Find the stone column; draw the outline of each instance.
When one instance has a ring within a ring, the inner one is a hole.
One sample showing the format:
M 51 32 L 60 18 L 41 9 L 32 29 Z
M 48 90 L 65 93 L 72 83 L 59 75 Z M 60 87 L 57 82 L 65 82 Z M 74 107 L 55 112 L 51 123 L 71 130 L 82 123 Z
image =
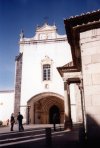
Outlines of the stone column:
M 30 107 L 32 106 L 28 105 L 27 106 L 27 124 L 30 124 Z
M 69 84 L 66 80 L 66 82 L 64 82 L 64 100 L 65 114 L 64 125 L 64 129 L 71 129 L 72 127 L 72 123 L 71 114 L 71 110 L 70 97 L 70 93 Z
M 80 79 L 80 84 L 78 85 L 80 90 L 81 98 L 81 102 L 82 112 L 83 124 L 85 135 L 87 132 L 87 128 L 86 121 L 86 117 L 85 104 L 84 92 L 83 85 L 83 79 Z

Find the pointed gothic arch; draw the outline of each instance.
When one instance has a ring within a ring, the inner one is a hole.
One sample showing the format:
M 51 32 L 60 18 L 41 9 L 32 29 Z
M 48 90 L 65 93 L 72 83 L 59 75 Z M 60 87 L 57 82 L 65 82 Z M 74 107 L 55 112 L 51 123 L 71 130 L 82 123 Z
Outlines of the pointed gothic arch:
M 64 97 L 58 94 L 52 92 L 48 92 L 46 93 L 41 93 L 31 98 L 27 103 L 27 104 L 31 106 L 30 111 L 30 115 L 31 123 L 38 124 L 48 124 L 53 122 L 51 122 L 52 118 L 51 120 L 52 117 L 50 113 L 50 109 L 51 111 L 52 107 L 55 108 L 56 112 L 59 112 L 60 116 L 61 117 L 59 122 L 62 123 L 64 122 Z M 54 109 L 53 110 L 54 112 Z

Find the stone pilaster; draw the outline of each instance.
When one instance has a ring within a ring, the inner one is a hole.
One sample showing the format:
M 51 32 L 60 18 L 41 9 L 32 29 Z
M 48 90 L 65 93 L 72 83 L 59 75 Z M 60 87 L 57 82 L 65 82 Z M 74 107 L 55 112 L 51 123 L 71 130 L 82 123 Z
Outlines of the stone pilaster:
M 20 54 L 16 57 L 15 61 L 16 59 L 16 67 L 15 80 L 15 98 L 14 107 L 14 111 L 15 117 L 17 115 L 20 110 L 20 104 L 21 90 L 21 85 L 22 71 L 22 54 Z
M 87 133 L 87 129 L 86 120 L 86 115 L 85 102 L 84 94 L 83 83 L 83 79 L 80 79 L 80 84 L 78 85 L 80 90 L 81 97 L 81 101 L 82 113 L 83 122 L 84 132 Z
M 72 123 L 71 114 L 71 110 L 70 97 L 70 93 L 69 84 L 66 80 L 66 82 L 64 82 L 64 92 L 65 94 L 64 95 L 65 99 L 64 97 L 65 101 L 64 99 L 65 103 L 64 101 L 65 110 L 65 114 L 64 125 L 64 129 L 71 129 L 72 127 Z

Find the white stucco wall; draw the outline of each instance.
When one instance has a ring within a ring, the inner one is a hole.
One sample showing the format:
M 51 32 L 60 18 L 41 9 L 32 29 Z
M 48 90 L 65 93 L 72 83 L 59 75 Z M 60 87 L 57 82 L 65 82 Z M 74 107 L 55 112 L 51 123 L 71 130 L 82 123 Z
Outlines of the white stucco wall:
M 23 51 L 23 59 L 22 74 L 21 93 L 21 105 L 26 105 L 28 100 L 35 95 L 44 92 L 52 92 L 57 93 L 64 96 L 64 90 L 63 81 L 59 73 L 56 68 L 62 66 L 71 61 L 71 54 L 70 47 L 67 41 L 55 41 L 49 42 L 46 40 L 40 43 L 36 43 L 24 44 L 23 47 L 20 47 L 21 51 Z M 48 56 L 52 61 L 52 65 L 51 70 L 52 68 L 51 75 L 51 81 L 45 82 L 42 81 L 42 68 L 41 61 L 46 57 L 44 56 Z M 47 84 L 50 86 L 47 88 L 45 88 L 45 84 Z M 27 40 L 29 40 L 28 38 Z M 60 37 L 61 39 L 61 36 Z M 62 37 L 63 39 L 63 36 Z
M 49 91 L 61 94 L 62 96 L 63 94 L 63 82 L 61 77 L 58 72 L 56 68 L 65 64 L 70 61 L 71 57 L 70 54 L 70 50 L 69 45 L 67 45 L 67 43 L 62 42 L 64 43 L 56 43 L 56 45 L 50 44 L 41 44 L 36 47 L 37 46 L 31 45 L 25 47 L 27 48 L 24 48 L 23 59 L 22 75 L 22 79 L 21 96 L 22 104 L 24 105 L 27 103 L 24 101 L 27 101 L 33 96 L 37 94 L 42 92 Z M 50 82 L 47 82 L 48 85 L 49 83 L 49 88 L 45 90 L 44 83 L 42 80 L 42 71 L 41 60 L 42 60 L 46 57 L 44 56 L 48 56 L 52 61 L 53 59 L 52 70 L 52 77 Z
M 14 91 L 0 91 L 0 121 L 3 121 L 4 123 L 5 124 L 7 120 L 8 118 L 9 120 L 11 115 L 14 111 Z

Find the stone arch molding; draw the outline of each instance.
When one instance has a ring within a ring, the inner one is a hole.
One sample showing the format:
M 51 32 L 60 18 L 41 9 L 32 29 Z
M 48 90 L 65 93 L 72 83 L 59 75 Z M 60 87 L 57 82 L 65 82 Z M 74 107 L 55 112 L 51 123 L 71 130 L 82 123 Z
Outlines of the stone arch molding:
M 31 118 L 33 122 L 31 122 L 37 124 L 41 123 L 44 124 L 48 124 L 50 120 L 48 119 L 50 119 L 49 114 L 50 108 L 55 105 L 56 106 L 58 107 L 60 112 L 61 118 L 61 123 L 63 123 L 64 117 L 64 97 L 61 95 L 56 93 L 50 92 L 43 92 L 45 93 L 41 93 L 34 96 L 26 103 L 31 106 L 30 111 L 31 115 L 30 119 Z M 40 119 L 37 118 L 39 117 Z M 33 108 L 35 109 L 32 109 Z
M 27 104 L 28 102 L 28 104 L 32 102 L 34 103 L 38 101 L 43 98 L 45 98 L 49 96 L 50 97 L 51 96 L 52 97 L 61 98 L 59 99 L 64 100 L 64 97 L 61 95 L 56 93 L 50 92 L 46 92 L 44 93 L 40 93 L 30 98 L 30 100 L 28 100 Z

